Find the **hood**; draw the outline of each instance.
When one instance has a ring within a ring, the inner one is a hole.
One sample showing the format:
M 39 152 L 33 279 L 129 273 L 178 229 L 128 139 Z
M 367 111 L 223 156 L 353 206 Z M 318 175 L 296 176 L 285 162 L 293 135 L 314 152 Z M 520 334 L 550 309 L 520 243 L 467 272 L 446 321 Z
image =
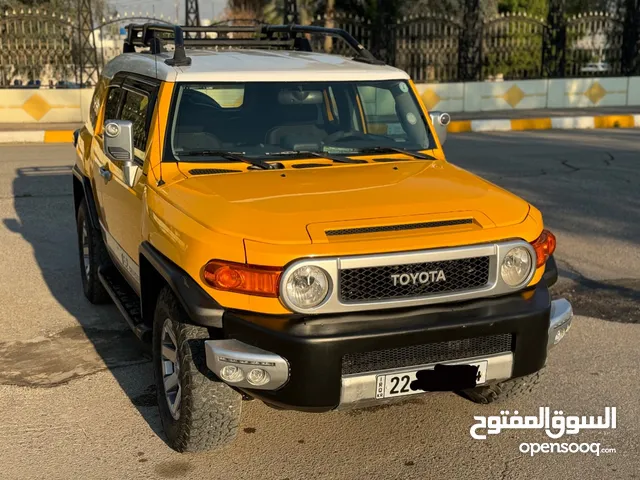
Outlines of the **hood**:
M 168 195 L 181 210 L 203 225 L 218 232 L 264 243 L 281 244 L 305 244 L 328 241 L 325 230 L 334 230 L 373 227 L 471 218 L 475 228 L 491 228 L 520 223 L 527 215 L 529 207 L 528 203 L 504 190 L 444 161 L 404 161 L 398 162 L 297 169 L 293 168 L 264 171 L 252 170 L 239 173 L 225 173 L 201 175 L 184 174 L 188 177 L 168 187 Z M 331 236 L 331 241 L 341 241 L 338 237 Z

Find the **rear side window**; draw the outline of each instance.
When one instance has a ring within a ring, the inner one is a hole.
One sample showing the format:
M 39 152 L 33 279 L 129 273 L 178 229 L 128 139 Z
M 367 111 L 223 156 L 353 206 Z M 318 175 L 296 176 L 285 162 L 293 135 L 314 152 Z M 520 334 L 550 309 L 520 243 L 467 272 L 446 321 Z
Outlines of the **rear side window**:
M 146 150 L 147 134 L 147 115 L 149 104 L 149 98 L 145 95 L 133 91 L 127 90 L 125 96 L 120 119 L 131 121 L 133 125 L 133 139 L 135 148 L 142 151 Z
M 396 110 L 396 101 L 390 89 L 373 86 L 358 86 L 358 90 L 361 100 L 370 133 L 384 135 L 405 140 L 407 139 L 407 135 Z M 413 123 L 417 121 L 418 116 L 415 115 L 408 120 L 415 119 Z
M 224 85 L 226 86 L 193 88 L 194 91 L 206 95 L 212 99 L 222 108 L 237 108 L 241 107 L 244 101 L 244 85 Z

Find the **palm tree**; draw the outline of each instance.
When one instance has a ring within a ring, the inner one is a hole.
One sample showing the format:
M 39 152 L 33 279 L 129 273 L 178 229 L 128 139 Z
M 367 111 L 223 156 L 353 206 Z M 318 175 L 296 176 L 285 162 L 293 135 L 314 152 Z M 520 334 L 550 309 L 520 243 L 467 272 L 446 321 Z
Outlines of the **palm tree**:
M 331 28 L 335 26 L 334 20 L 335 12 L 335 0 L 327 0 L 325 9 L 326 23 L 325 22 L 326 27 Z M 330 53 L 332 51 L 333 43 L 333 39 L 328 35 L 325 39 L 325 43 L 324 47 L 326 52 Z

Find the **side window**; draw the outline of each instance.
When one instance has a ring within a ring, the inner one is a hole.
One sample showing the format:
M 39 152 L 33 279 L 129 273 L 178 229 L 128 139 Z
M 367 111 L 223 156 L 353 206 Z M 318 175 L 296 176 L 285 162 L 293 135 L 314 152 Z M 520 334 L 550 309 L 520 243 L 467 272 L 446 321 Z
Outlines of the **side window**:
M 340 121 L 338 109 L 336 99 L 333 90 L 334 89 L 330 86 L 323 91 L 324 96 L 325 106 L 327 113 L 327 117 L 330 122 L 338 122 Z
M 108 93 L 105 107 L 104 120 L 109 120 L 118 119 L 118 115 L 120 102 L 122 93 L 122 89 L 118 87 L 110 87 Z
M 375 134 L 387 135 L 393 137 L 406 137 L 406 134 L 398 118 L 396 111 L 396 102 L 390 90 L 371 86 L 359 86 L 358 90 L 362 103 L 362 107 L 369 127 L 370 133 Z
M 107 82 L 105 78 L 101 78 L 98 83 L 94 91 L 91 102 L 89 115 L 90 117 L 90 122 L 95 130 L 96 122 L 99 110 L 103 100 L 104 95 Z
M 350 130 L 363 131 L 362 125 L 360 120 L 360 116 L 355 98 L 355 89 L 350 86 L 346 86 L 332 85 L 329 90 L 330 94 L 330 103 L 335 109 L 335 118 L 339 123 L 342 130 L 346 131 Z
M 144 152 L 146 148 L 147 136 L 147 117 L 149 102 L 149 97 L 139 93 L 128 90 L 125 90 L 125 97 L 120 118 L 123 120 L 130 120 L 133 124 L 133 139 L 135 148 Z

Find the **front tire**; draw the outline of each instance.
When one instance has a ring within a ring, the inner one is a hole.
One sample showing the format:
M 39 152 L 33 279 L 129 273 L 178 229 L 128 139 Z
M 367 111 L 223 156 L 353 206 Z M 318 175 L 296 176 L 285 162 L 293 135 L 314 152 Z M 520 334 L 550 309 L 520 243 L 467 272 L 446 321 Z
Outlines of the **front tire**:
M 101 266 L 109 263 L 110 259 L 102 238 L 99 231 L 94 228 L 89 219 L 86 201 L 83 199 L 79 206 L 76 219 L 77 223 L 77 233 L 79 249 L 79 258 L 81 275 L 84 294 L 89 301 L 94 304 L 102 304 L 110 302 L 111 299 L 101 282 L 98 276 L 98 270 Z
M 542 377 L 544 369 L 532 374 L 496 383 L 462 391 L 459 393 L 464 397 L 478 404 L 488 404 L 496 402 L 498 403 L 527 394 L 532 393 Z
M 216 377 L 208 369 L 206 365 L 204 342 L 209 336 L 207 329 L 188 324 L 188 318 L 172 291 L 168 288 L 164 288 L 159 295 L 154 317 L 152 351 L 159 412 L 169 446 L 179 452 L 205 451 L 231 443 L 236 437 L 240 422 L 242 401 L 241 395 Z

